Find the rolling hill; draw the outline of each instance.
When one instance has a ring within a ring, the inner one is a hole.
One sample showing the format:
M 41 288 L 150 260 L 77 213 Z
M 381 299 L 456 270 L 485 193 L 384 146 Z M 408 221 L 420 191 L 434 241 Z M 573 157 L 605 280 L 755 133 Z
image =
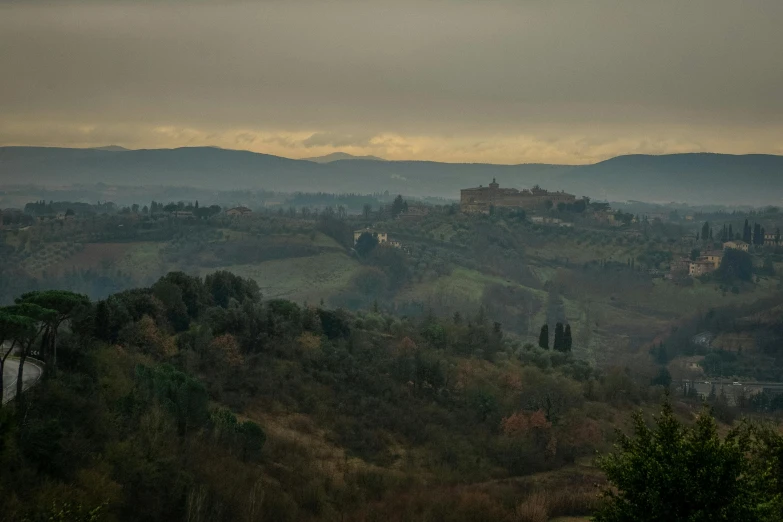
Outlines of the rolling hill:
M 0 184 L 36 184 L 52 186 L 80 183 L 102 183 L 116 185 L 155 185 L 188 186 L 209 189 L 264 189 L 280 191 L 313 191 L 370 193 L 385 191 L 413 195 L 458 198 L 460 188 L 488 184 L 494 177 L 502 186 L 525 187 L 540 184 L 546 188 L 615 201 L 632 200 L 665 202 L 676 201 L 698 204 L 737 204 L 754 205 L 783 204 L 783 155 L 732 155 L 700 153 L 655 156 L 645 155 L 619 156 L 596 164 L 575 166 L 539 164 L 502 165 L 486 164 L 457 164 L 421 161 L 389 161 L 340 159 L 326 163 L 292 159 L 246 151 L 205 147 L 116 151 L 112 150 L 27 147 L 0 147 Z

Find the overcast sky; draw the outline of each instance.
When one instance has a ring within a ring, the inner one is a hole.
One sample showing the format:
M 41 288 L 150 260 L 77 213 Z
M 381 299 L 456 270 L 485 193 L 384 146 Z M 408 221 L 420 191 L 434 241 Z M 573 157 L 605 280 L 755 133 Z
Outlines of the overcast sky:
M 136 148 L 212 145 L 296 157 L 321 155 L 338 150 L 397 159 L 507 163 L 539 162 L 589 163 L 619 154 L 706 151 L 734 153 L 783 153 L 783 0 L 515 0 L 383 1 L 303 0 L 242 2 L 144 1 L 0 1 L 0 145 L 95 146 L 113 144 Z

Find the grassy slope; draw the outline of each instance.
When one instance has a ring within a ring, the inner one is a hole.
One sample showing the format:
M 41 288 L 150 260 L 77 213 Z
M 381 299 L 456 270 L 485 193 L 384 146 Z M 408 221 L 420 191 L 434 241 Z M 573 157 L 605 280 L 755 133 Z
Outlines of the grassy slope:
M 269 261 L 253 264 L 223 266 L 219 269 L 228 270 L 238 275 L 255 280 L 259 285 L 265 297 L 274 298 L 283 298 L 299 302 L 306 301 L 317 304 L 322 298 L 326 300 L 346 287 L 355 270 L 360 266 L 358 262 L 342 253 L 326 253 L 315 256 Z M 214 271 L 210 269 L 203 272 Z

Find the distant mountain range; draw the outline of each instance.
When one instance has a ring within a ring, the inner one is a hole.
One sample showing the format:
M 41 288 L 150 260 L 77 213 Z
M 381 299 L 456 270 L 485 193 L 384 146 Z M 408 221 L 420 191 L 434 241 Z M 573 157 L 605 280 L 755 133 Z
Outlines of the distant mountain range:
M 360 160 L 383 161 L 387 161 L 383 158 L 370 155 L 358 156 L 343 152 L 336 152 L 323 156 L 304 158 L 304 160 L 319 163 L 328 163 L 341 160 Z
M 460 188 L 487 185 L 494 178 L 504 187 L 523 188 L 538 184 L 545 188 L 614 201 L 685 202 L 694 204 L 783 205 L 783 155 L 732 155 L 701 153 L 653 156 L 637 155 L 620 156 L 594 164 L 577 166 L 538 164 L 505 165 L 483 164 L 457 164 L 421 161 L 398 161 L 339 159 L 325 163 L 292 159 L 251 152 L 207 147 L 139 150 L 50 148 L 30 147 L 0 147 L 0 185 L 36 184 L 54 186 L 73 184 L 150 185 L 188 186 L 214 190 L 251 189 L 369 193 L 386 191 L 410 195 L 458 198 Z

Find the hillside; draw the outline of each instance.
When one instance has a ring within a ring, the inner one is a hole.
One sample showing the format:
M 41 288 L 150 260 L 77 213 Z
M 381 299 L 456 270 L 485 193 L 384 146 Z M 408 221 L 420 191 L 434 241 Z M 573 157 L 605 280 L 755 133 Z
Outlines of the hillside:
M 538 164 L 506 165 L 476 164 L 457 164 L 417 161 L 384 161 L 340 159 L 326 163 L 291 159 L 245 151 L 220 149 L 207 147 L 120 151 L 110 150 L 21 147 L 2 147 L 0 151 L 0 184 L 36 183 L 47 186 L 84 183 L 188 186 L 209 189 L 261 189 L 281 191 L 315 191 L 369 193 L 386 191 L 421 196 L 458 197 L 460 188 L 488 183 L 493 177 L 503 186 L 526 187 L 538 184 L 550 188 L 607 200 L 684 201 L 695 204 L 768 205 L 780 204 L 783 187 L 783 156 L 764 155 L 680 154 L 660 156 L 639 155 L 621 156 L 592 165 L 574 166 Z
M 540 226 L 515 218 L 502 219 L 449 213 L 449 207 L 440 207 L 421 220 L 410 221 L 347 216 L 341 220 L 301 213 L 293 215 L 270 209 L 240 220 L 218 215 L 208 220 L 176 221 L 163 216 L 136 218 L 130 215 L 99 216 L 62 223 L 42 222 L 25 230 L 0 234 L 0 304 L 10 303 L 14 296 L 39 288 L 69 289 L 97 299 L 132 287 L 149 285 L 170 270 L 203 276 L 221 269 L 256 281 L 265 297 L 358 310 L 379 308 L 415 318 L 431 313 L 444 317 L 475 315 L 479 309 L 527 342 L 535 343 L 542 324 L 569 323 L 577 340 L 573 354 L 601 366 L 614 364 L 622 357 L 630 357 L 683 320 L 707 308 L 746 304 L 779 293 L 780 260 L 772 250 L 756 255 L 758 281 L 737 286 L 699 279 L 682 285 L 647 272 L 669 269 L 670 260 L 690 254 L 693 245 L 679 240 L 684 230 L 679 225 L 637 223 L 629 229 L 596 226 L 583 216 L 560 215 L 575 220 L 573 227 Z M 372 223 L 404 246 L 404 250 L 382 249 L 365 259 L 352 252 L 353 232 Z M 765 268 L 769 260 L 776 276 Z M 735 229 L 745 218 L 736 217 Z

